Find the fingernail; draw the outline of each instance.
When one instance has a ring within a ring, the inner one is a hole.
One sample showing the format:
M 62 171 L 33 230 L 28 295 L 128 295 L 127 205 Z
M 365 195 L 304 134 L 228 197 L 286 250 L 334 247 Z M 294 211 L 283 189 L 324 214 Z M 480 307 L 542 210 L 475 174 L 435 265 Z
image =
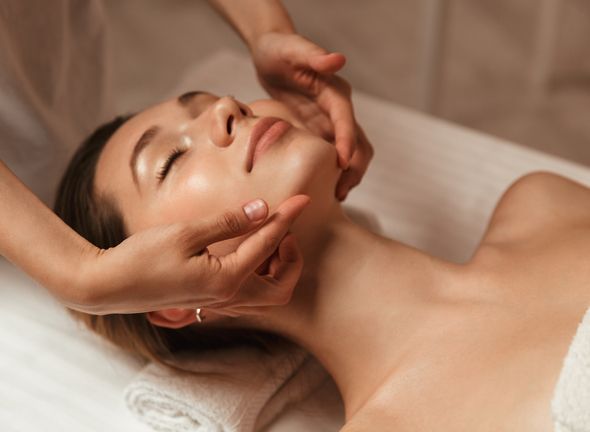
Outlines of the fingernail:
M 252 201 L 245 205 L 243 209 L 249 220 L 253 222 L 258 221 L 264 218 L 266 214 L 266 207 L 264 201 L 260 199 Z

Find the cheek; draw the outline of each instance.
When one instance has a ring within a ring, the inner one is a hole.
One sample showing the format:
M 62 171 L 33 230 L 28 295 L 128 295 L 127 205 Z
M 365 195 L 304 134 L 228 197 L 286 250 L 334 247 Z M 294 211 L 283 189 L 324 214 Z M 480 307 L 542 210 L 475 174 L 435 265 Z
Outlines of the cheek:
M 272 214 L 287 198 L 304 192 L 315 200 L 323 200 L 333 198 L 340 171 L 337 166 L 336 152 L 333 146 L 312 134 L 272 148 L 267 157 L 260 159 L 257 171 L 245 176 L 240 175 L 233 166 L 231 158 L 214 162 L 210 159 L 202 158 L 178 172 L 179 177 L 173 179 L 144 212 L 145 220 L 140 229 L 174 222 L 214 217 L 225 209 L 239 205 L 256 198 L 262 198 L 268 203 Z M 225 255 L 234 251 L 243 239 L 216 245 L 217 254 Z
M 227 157 L 211 157 L 201 154 L 181 167 L 177 174 L 155 200 L 149 211 L 153 225 L 169 223 L 180 221 L 213 217 L 218 213 L 228 208 L 240 205 L 252 199 L 260 197 L 249 178 L 241 174 L 235 162 L 235 155 L 227 153 Z
M 234 187 L 235 183 L 230 178 L 208 170 L 201 170 L 196 173 L 181 179 L 175 183 L 158 204 L 162 218 L 168 223 L 182 220 L 201 219 L 211 216 L 234 204 L 239 204 L 239 187 Z
M 271 211 L 275 209 L 286 199 L 298 194 L 307 194 L 314 200 L 321 200 L 333 197 L 335 193 L 335 188 L 341 172 L 337 163 L 337 154 L 334 146 L 315 136 L 310 136 L 303 139 L 298 139 L 289 143 L 283 148 L 270 148 L 275 152 L 264 160 L 260 160 L 259 170 L 256 174 L 256 190 L 264 191 L 262 198 L 266 199 L 271 207 Z

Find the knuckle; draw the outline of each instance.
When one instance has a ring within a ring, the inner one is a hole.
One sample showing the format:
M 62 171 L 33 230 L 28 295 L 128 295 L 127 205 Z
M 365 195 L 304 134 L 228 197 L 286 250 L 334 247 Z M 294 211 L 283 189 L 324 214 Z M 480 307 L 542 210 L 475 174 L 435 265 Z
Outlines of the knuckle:
M 217 220 L 217 224 L 220 231 L 224 234 L 228 236 L 232 236 L 237 234 L 241 232 L 241 228 L 239 219 L 236 215 L 230 212 L 226 212 L 219 216 Z
M 270 236 L 266 238 L 265 245 L 265 249 L 266 253 L 270 256 L 271 254 L 275 252 L 275 251 L 279 245 L 281 240 L 279 237 L 274 236 Z
M 174 227 L 170 226 L 170 230 L 171 237 L 175 238 L 175 242 L 182 241 L 186 242 L 192 237 L 193 231 L 188 223 L 181 223 Z

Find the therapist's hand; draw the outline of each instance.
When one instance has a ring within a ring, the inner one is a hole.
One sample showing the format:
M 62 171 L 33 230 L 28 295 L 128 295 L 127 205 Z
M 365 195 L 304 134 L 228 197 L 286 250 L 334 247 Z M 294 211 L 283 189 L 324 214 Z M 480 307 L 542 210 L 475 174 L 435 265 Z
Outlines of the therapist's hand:
M 334 74 L 344 66 L 346 60 L 342 54 L 330 53 L 302 36 L 293 33 L 267 32 L 248 43 L 260 82 L 272 97 L 285 103 L 303 120 L 310 129 L 328 141 L 334 141 L 338 155 L 339 166 L 345 170 L 336 190 L 337 197 L 343 201 L 350 189 L 358 184 L 367 168 L 373 153 L 372 147 L 356 124 L 351 98 L 351 88 L 349 82 Z
M 336 197 L 341 201 L 345 200 L 350 190 L 359 184 L 366 171 L 371 160 L 374 154 L 374 149 L 366 136 L 363 129 L 356 123 L 356 131 L 357 141 L 356 148 L 353 154 L 348 167 L 342 173 L 336 188 Z
M 206 308 L 222 314 L 233 316 L 246 313 L 254 314 L 263 313 L 271 306 L 287 304 L 303 267 L 303 259 L 292 234 L 287 231 L 309 202 L 309 197 L 300 194 L 284 202 L 274 214 L 268 217 L 268 205 L 260 199 L 252 212 L 241 206 L 229 209 L 204 220 L 187 221 L 153 228 L 134 234 L 116 247 L 91 253 L 91 259 L 82 259 L 89 264 L 80 269 L 77 285 L 84 291 L 79 304 L 65 303 L 75 309 L 94 314 L 137 313 L 169 308 Z M 215 257 L 208 252 L 207 247 L 214 243 L 246 234 L 257 227 L 261 228 L 243 241 L 235 252 L 225 256 Z M 266 274 L 255 274 L 263 263 L 268 263 Z

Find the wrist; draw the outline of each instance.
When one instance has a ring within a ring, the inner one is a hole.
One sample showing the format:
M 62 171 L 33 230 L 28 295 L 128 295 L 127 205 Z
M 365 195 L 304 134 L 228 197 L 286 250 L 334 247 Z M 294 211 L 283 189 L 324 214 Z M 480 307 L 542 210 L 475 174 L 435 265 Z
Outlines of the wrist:
M 250 52 L 253 53 L 257 45 L 261 38 L 268 35 L 273 34 L 278 34 L 287 35 L 298 34 L 292 24 L 288 25 L 278 25 L 275 23 L 274 25 L 270 25 L 264 28 L 257 28 L 250 33 L 246 35 L 246 33 L 243 37 L 248 47 Z
M 252 51 L 260 37 L 269 33 L 279 33 L 292 34 L 296 32 L 288 13 L 282 4 L 277 0 L 207 0 L 209 4 L 215 8 L 224 18 L 238 33 Z
M 111 274 L 111 270 L 106 270 L 104 251 L 88 243 L 75 262 L 74 268 L 70 275 L 68 288 L 69 298 L 62 303 L 73 309 L 92 314 L 100 314 L 104 313 L 105 300 L 103 295 L 104 291 L 104 287 L 110 284 L 104 279 Z

